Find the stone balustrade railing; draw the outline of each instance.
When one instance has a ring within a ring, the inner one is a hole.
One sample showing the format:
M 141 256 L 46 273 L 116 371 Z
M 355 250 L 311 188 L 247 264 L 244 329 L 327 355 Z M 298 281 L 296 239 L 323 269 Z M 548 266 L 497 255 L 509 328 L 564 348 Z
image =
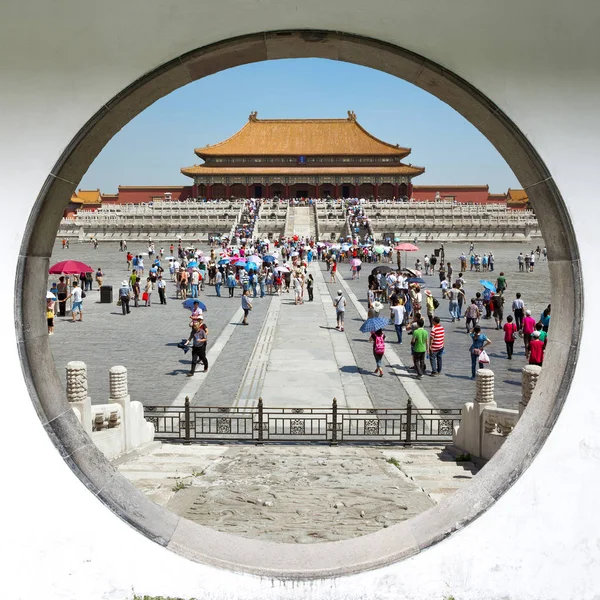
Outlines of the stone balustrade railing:
M 479 369 L 476 376 L 476 396 L 473 402 L 467 403 L 463 406 L 461 424 L 455 427 L 453 435 L 453 442 L 456 447 L 474 457 L 489 460 L 498 451 L 514 428 L 532 396 L 538 378 L 541 372 L 541 367 L 529 365 L 522 370 L 522 400 L 518 410 L 499 408 L 494 400 L 494 373 L 489 369 Z
M 109 389 L 110 397 L 107 404 L 92 404 L 88 394 L 87 375 L 87 368 L 84 362 L 74 361 L 67 364 L 67 399 L 83 428 L 103 454 L 110 460 L 153 441 L 154 437 L 154 425 L 144 420 L 144 407 L 139 401 L 131 401 L 128 390 L 127 369 L 122 366 L 112 367 L 109 372 Z

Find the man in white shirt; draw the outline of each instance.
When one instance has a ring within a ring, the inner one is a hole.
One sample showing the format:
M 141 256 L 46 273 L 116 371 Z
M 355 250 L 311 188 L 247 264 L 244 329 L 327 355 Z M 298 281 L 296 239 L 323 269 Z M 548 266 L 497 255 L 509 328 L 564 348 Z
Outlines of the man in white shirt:
M 75 281 L 74 286 L 71 292 L 67 297 L 65 301 L 69 299 L 69 298 L 73 298 L 72 313 L 72 322 L 76 321 L 75 315 L 78 313 L 79 315 L 79 321 L 82 321 L 82 313 L 83 291 L 79 286 L 79 282 Z
M 339 290 L 337 294 L 337 298 L 333 302 L 333 304 L 336 309 L 336 320 L 337 322 L 336 329 L 343 332 L 344 330 L 344 321 L 346 301 L 341 290 Z
M 403 304 L 396 304 L 391 307 L 391 313 L 390 318 L 393 319 L 394 326 L 397 334 L 399 344 L 402 344 L 403 322 L 404 322 L 405 308 Z

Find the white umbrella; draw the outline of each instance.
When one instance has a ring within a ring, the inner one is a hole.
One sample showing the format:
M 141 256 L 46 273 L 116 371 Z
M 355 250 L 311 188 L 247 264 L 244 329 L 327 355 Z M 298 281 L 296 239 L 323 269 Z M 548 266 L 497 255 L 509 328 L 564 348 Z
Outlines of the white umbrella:
M 47 290 L 46 299 L 49 299 L 56 300 L 56 297 L 52 292 L 48 291 Z
M 284 273 L 289 273 L 290 271 L 290 269 L 284 266 L 279 266 L 281 267 L 277 267 L 273 270 L 278 271 Z

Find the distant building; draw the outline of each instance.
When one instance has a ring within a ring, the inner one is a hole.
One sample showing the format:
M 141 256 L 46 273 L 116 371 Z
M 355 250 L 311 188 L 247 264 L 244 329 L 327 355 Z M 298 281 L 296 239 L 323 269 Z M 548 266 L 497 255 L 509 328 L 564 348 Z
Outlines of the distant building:
M 93 190 L 83 190 L 79 189 L 76 193 L 73 193 L 69 203 L 65 209 L 64 214 L 65 217 L 73 217 L 76 211 L 81 209 L 90 210 L 96 210 L 102 206 L 102 196 L 99 189 Z
M 405 164 L 401 161 L 411 153 L 410 149 L 384 142 L 366 131 L 357 121 L 354 113 L 349 110 L 347 119 L 258 119 L 256 112 L 251 113 L 245 127 L 223 142 L 195 149 L 195 153 L 204 160 L 203 164 L 182 168 L 181 172 L 194 180 L 192 196 L 210 199 L 237 197 L 364 197 L 397 198 L 412 195 L 412 178 L 424 173 L 424 168 Z
M 508 208 L 515 209 L 519 210 L 530 209 L 531 207 L 527 194 L 524 189 L 513 189 L 509 188 L 506 195 L 506 203 Z

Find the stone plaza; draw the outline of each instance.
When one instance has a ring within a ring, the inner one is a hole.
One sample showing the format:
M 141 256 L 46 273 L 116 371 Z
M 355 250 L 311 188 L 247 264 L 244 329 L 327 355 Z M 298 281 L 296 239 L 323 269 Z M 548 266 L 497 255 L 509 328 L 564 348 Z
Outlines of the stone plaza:
M 451 324 L 446 301 L 441 299 L 438 276 L 423 276 L 440 305 L 437 311 L 447 332 L 442 377 L 416 381 L 411 371 L 410 338 L 405 335 L 403 345 L 398 345 L 393 326 L 386 328 L 387 343 L 385 377 L 375 377 L 371 342 L 358 330 L 366 317 L 366 279 L 373 265 L 364 263 L 360 279 L 352 280 L 348 263 L 339 263 L 338 282 L 330 285 L 325 263 L 313 263 L 309 269 L 315 279 L 315 302 L 294 306 L 292 293 L 255 299 L 249 327 L 241 327 L 240 292 L 237 288 L 233 299 L 216 296 L 213 286 L 206 286 L 199 299 L 207 305 L 205 321 L 209 329 L 208 351 L 209 371 L 187 379 L 191 357 L 177 348 L 177 343 L 189 335 L 189 313 L 175 297 L 174 284 L 167 283 L 167 305 L 159 305 L 156 292 L 151 307 L 131 308 L 131 315 L 123 316 L 115 298 L 120 282 L 128 276 L 125 254 L 118 251 L 118 243 L 101 243 L 96 251 L 90 243 L 74 243 L 64 251 L 57 242 L 51 262 L 72 258 L 104 271 L 104 284 L 114 286 L 113 304 L 102 304 L 96 284 L 84 301 L 83 322 L 71 323 L 69 318 L 57 318 L 51 346 L 58 373 L 64 380 L 66 363 L 79 359 L 88 365 L 89 390 L 93 403 L 104 403 L 109 395 L 107 372 L 114 364 L 127 367 L 131 396 L 145 405 L 182 405 L 186 395 L 197 406 L 248 406 L 262 397 L 266 406 L 329 406 L 335 396 L 340 406 L 388 408 L 403 407 L 410 394 L 418 405 L 419 399 L 438 408 L 459 408 L 474 397 L 475 384 L 470 380 L 469 338 L 465 332 L 463 320 Z M 546 261 L 537 261 L 534 273 L 518 272 L 517 255 L 536 247 L 532 243 L 476 245 L 475 251 L 493 251 L 497 261 L 494 273 L 465 272 L 467 300 L 481 289 L 480 279 L 493 280 L 503 270 L 508 281 L 506 315 L 517 290 L 536 319 L 550 302 L 550 279 Z M 492 320 L 481 320 L 482 331 L 492 340 L 489 353 L 496 382 L 496 402 L 503 408 L 517 408 L 520 398 L 521 369 L 526 363 L 521 340 L 516 342 L 513 361 L 507 361 L 502 331 L 496 331 Z M 332 299 L 341 289 L 347 299 L 345 332 L 336 331 Z M 463 245 L 446 245 L 446 260 L 457 266 L 460 253 L 469 250 Z M 406 254 L 407 265 L 414 266 L 415 260 L 433 252 L 435 246 L 425 244 L 416 252 Z M 146 250 L 143 244 L 129 249 L 138 253 Z M 384 305 L 381 316 L 388 316 L 388 305 Z M 198 247 L 209 253 L 208 246 L 199 242 Z

